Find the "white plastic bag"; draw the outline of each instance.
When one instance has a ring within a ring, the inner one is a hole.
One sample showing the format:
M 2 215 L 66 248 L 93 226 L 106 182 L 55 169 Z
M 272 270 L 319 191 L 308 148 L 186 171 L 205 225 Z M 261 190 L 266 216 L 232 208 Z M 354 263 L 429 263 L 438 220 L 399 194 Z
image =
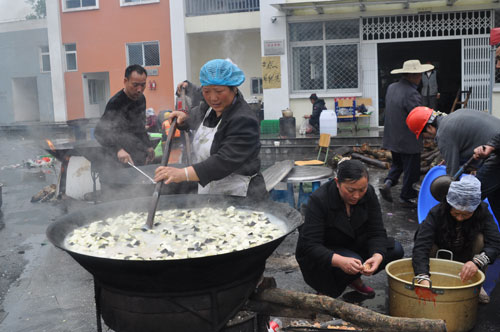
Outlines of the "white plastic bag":
M 300 135 L 304 135 L 308 132 L 312 130 L 312 126 L 309 123 L 309 118 L 304 118 L 299 129 L 299 133 Z

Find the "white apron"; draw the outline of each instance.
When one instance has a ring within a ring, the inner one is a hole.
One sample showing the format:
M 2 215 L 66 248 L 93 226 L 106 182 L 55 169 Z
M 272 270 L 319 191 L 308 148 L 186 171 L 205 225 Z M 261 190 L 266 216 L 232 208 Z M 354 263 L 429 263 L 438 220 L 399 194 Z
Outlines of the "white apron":
M 198 184 L 198 194 L 220 194 L 246 197 L 249 184 L 253 176 L 246 176 L 233 173 L 220 180 L 212 181 L 204 187 Z M 210 157 L 210 151 L 214 137 L 220 122 L 214 128 L 210 128 L 203 125 L 204 120 L 206 119 L 212 109 L 213 108 L 209 108 L 206 113 L 202 122 L 195 134 L 193 140 L 193 153 L 195 162 L 198 163 L 203 161 Z

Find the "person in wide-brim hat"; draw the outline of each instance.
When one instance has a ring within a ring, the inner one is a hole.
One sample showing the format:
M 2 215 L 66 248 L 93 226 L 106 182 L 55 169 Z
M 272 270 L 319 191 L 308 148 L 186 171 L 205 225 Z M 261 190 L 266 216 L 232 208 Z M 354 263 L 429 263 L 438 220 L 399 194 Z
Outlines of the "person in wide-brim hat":
M 434 69 L 434 66 L 431 64 L 421 64 L 419 60 L 407 60 L 409 61 L 405 61 L 402 68 L 395 69 L 391 71 L 391 74 L 414 73 L 423 73 Z
M 422 148 L 422 140 L 417 139 L 415 135 L 410 131 L 406 125 L 406 119 L 411 110 L 416 107 L 422 105 L 422 98 L 417 88 L 421 82 L 423 73 L 435 68 L 430 64 L 421 64 L 419 60 L 406 60 L 401 68 L 392 70 L 390 74 L 402 74 L 399 81 L 391 84 L 387 89 L 385 101 L 384 122 L 383 148 L 387 150 L 391 151 L 393 161 L 390 169 L 384 181 L 384 185 L 380 189 L 381 197 L 389 202 L 393 202 L 391 188 L 398 183 L 401 174 L 403 174 L 403 183 L 399 197 L 399 201 L 402 207 L 413 208 L 417 208 L 416 199 L 419 193 L 413 188 L 413 184 L 419 181 L 420 177 L 420 152 Z

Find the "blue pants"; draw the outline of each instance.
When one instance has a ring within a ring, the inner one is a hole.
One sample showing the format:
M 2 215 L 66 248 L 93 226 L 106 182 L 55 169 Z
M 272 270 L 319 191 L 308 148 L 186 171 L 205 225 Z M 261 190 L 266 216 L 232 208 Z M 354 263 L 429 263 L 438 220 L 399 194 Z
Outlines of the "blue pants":
M 418 197 L 418 192 L 411 186 L 420 180 L 420 153 L 414 154 L 407 154 L 391 151 L 392 157 L 392 164 L 385 181 L 390 180 L 393 186 L 397 184 L 400 176 L 403 172 L 403 183 L 400 198 L 404 200 L 412 199 Z

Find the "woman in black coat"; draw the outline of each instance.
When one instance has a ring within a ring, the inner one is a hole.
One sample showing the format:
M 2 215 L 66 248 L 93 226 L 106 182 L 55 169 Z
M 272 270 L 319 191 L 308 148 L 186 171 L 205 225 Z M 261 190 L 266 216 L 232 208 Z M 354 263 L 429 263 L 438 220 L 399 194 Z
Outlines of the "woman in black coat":
M 481 202 L 481 184 L 478 179 L 471 175 L 466 175 L 459 181 L 455 181 L 451 184 L 445 201 L 432 208 L 416 232 L 412 261 L 414 271 L 418 284 L 429 286 L 431 274 L 429 268 L 429 258 L 435 256 L 438 249 L 445 249 L 453 252 L 453 259 L 464 263 L 460 273 L 460 278 L 464 282 L 473 277 L 479 269 L 485 270 L 488 264 L 493 263 L 500 252 L 500 234 L 486 203 Z M 480 302 L 489 302 L 487 294 L 481 288 Z
M 380 206 L 373 187 L 368 183 L 368 173 L 365 167 L 359 160 L 347 160 L 339 163 L 335 180 L 327 183 L 322 186 L 311 195 L 305 214 L 305 221 L 300 230 L 296 251 L 296 257 L 306 283 L 320 293 L 334 297 L 338 297 L 345 289 L 349 285 L 358 292 L 367 295 L 374 295 L 374 290 L 362 282 L 361 275 L 370 276 L 384 269 L 385 265 L 391 261 L 402 257 L 404 253 L 400 244 L 392 239 L 388 239 L 384 228 Z
M 180 129 L 193 130 L 195 134 L 193 140 L 194 163 L 184 168 L 166 167 L 160 167 L 156 170 L 155 181 L 165 181 L 165 184 L 192 181 L 198 182 L 198 194 L 223 194 L 239 196 L 250 196 L 256 199 L 268 198 L 263 177 L 260 172 L 260 161 L 259 157 L 260 147 L 259 124 L 254 112 L 249 107 L 237 87 L 244 81 L 245 77 L 243 73 L 237 66 L 226 60 L 216 59 L 208 62 L 203 66 L 200 72 L 201 90 L 204 99 L 199 106 L 192 109 L 189 113 L 178 111 L 172 112 L 169 119 L 177 117 Z

